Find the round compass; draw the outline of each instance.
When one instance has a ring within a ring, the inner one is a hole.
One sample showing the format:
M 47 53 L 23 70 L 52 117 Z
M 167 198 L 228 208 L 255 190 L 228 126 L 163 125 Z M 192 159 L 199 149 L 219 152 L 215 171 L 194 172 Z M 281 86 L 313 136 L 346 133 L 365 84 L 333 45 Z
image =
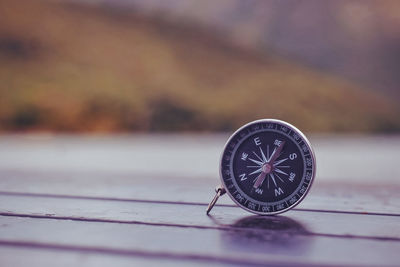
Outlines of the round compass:
M 279 120 L 269 119 L 264 119 L 251 122 L 238 129 L 229 139 L 226 144 L 221 157 L 220 168 L 221 187 L 217 187 L 217 194 L 207 210 L 209 212 L 219 196 L 226 192 L 236 204 L 244 209 L 253 213 L 265 215 L 281 213 L 294 207 L 303 199 L 311 187 L 315 174 L 315 157 L 311 145 L 302 132 L 288 123 Z

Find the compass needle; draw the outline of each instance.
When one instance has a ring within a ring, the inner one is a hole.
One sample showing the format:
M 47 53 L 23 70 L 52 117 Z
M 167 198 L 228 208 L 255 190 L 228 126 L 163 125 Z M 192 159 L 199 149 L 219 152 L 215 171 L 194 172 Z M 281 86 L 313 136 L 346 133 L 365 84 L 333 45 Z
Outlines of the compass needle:
M 263 182 L 267 174 L 266 172 L 262 171 L 260 175 L 257 177 L 256 181 L 253 186 L 253 188 L 256 188 L 257 189 Z

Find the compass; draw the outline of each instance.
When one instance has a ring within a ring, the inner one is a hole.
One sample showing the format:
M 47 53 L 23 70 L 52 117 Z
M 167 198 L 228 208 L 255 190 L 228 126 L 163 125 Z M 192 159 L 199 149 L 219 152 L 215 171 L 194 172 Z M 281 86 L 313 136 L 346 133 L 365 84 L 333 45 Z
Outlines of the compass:
M 237 130 L 228 140 L 221 155 L 220 168 L 221 185 L 216 188 L 216 195 L 206 210 L 208 214 L 220 196 L 227 193 L 238 206 L 250 212 L 263 215 L 271 215 L 284 212 L 292 208 L 302 201 L 308 192 L 315 177 L 316 165 L 314 153 L 310 143 L 302 132 L 292 125 L 283 121 L 272 119 L 263 119 L 248 123 Z

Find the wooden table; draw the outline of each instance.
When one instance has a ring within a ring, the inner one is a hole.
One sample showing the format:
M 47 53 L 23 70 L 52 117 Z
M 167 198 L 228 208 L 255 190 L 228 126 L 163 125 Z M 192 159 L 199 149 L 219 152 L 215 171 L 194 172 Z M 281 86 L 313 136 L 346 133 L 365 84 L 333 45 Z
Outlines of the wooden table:
M 378 166 L 373 166 L 365 159 L 354 159 L 355 166 L 366 164 L 365 182 L 351 173 L 358 172 L 349 169 L 347 181 L 345 171 L 336 178 L 329 178 L 329 172 L 319 172 L 312 190 L 304 201 L 293 210 L 279 216 L 265 217 L 252 215 L 235 206 L 227 196 L 222 197 L 209 216 L 205 216 L 205 209 L 218 182 L 217 174 L 218 156 L 226 135 L 174 136 L 115 136 L 101 137 L 73 136 L 41 136 L 0 136 L 0 266 L 168 266 L 208 265 L 339 266 L 400 266 L 400 186 L 397 177 L 368 177 L 368 167 L 373 174 L 392 159 L 377 157 L 372 159 Z M 316 137 L 312 139 L 318 156 L 336 152 L 326 144 L 342 145 L 343 153 L 353 153 L 345 138 Z M 396 137 L 380 147 L 375 153 L 397 154 L 399 141 Z M 336 163 L 318 162 L 327 170 L 331 170 L 330 164 L 340 164 L 340 158 Z M 366 143 L 383 139 L 363 139 Z M 398 166 L 390 166 L 395 175 Z

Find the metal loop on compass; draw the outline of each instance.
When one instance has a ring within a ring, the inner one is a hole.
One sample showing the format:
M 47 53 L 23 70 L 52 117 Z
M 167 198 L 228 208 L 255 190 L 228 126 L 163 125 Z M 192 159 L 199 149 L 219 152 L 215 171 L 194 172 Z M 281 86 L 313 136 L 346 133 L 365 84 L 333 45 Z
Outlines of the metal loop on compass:
M 216 194 L 210 203 L 207 208 L 206 212 L 207 216 L 216 203 L 219 197 L 226 193 L 226 190 L 221 186 L 217 186 L 215 190 L 216 192 Z

